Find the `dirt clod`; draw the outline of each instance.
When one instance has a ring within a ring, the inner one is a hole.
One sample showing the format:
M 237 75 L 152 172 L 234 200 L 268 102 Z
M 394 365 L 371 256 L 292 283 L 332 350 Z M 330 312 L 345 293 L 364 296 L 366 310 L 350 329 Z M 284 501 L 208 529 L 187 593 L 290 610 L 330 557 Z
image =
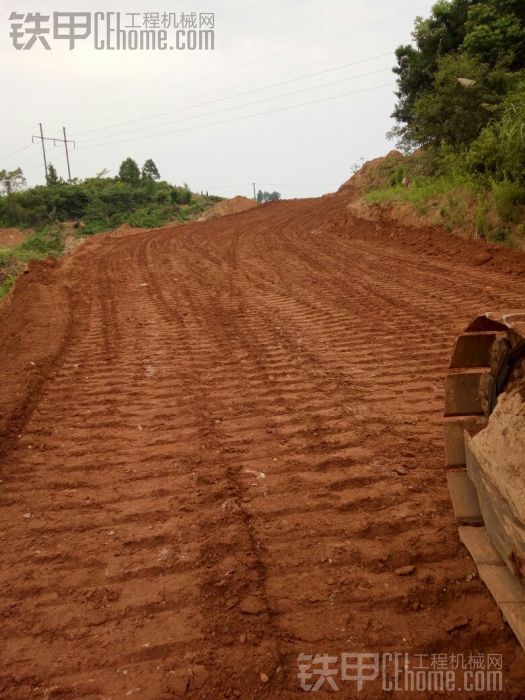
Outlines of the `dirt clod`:
M 173 694 L 178 697 L 184 696 L 189 688 L 191 676 L 191 671 L 188 669 L 180 669 L 169 673 L 165 681 L 165 691 Z
M 412 575 L 415 571 L 416 570 L 415 566 L 411 565 L 407 565 L 396 569 L 395 574 L 399 576 L 407 576 Z
M 474 266 L 480 266 L 490 261 L 493 257 L 490 253 L 486 252 L 481 252 L 473 257 L 472 261 Z
M 266 607 L 264 601 L 259 597 L 253 595 L 249 595 L 242 599 L 239 606 L 241 611 L 246 614 L 253 615 L 258 615 L 266 611 Z

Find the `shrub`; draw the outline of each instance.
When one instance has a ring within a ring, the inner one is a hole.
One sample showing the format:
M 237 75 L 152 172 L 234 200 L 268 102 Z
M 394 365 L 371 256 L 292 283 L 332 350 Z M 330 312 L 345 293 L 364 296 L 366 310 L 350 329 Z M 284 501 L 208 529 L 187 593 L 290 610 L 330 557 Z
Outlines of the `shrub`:
M 503 222 L 515 222 L 519 221 L 523 214 L 520 205 L 525 204 L 525 187 L 521 183 L 505 180 L 502 182 L 494 182 L 492 186 L 497 213 Z
M 525 88 L 512 95 L 506 100 L 500 116 L 495 118 L 481 132 L 478 137 L 469 147 L 466 158 L 466 162 L 472 171 L 490 174 L 498 180 L 511 180 L 521 182 L 525 185 Z

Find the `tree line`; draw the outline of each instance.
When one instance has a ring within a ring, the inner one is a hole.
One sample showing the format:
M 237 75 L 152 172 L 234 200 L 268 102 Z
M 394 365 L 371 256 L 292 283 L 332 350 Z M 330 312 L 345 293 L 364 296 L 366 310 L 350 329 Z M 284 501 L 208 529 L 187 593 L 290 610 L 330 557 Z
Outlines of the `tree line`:
M 415 19 L 412 44 L 400 45 L 396 51 L 397 101 L 393 114 L 396 124 L 390 134 L 406 152 L 422 147 L 434 153 L 435 161 L 458 167 L 462 164 L 472 172 L 488 175 L 496 179 L 525 184 L 525 0 L 440 0 L 433 7 L 429 17 Z

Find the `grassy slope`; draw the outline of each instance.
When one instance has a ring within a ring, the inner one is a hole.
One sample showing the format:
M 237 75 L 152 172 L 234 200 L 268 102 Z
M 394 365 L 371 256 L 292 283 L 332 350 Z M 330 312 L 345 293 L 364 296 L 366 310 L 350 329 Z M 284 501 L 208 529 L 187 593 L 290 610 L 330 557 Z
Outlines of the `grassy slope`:
M 403 205 L 425 223 L 442 227 L 447 231 L 474 238 L 481 237 L 493 242 L 504 243 L 510 246 L 525 249 L 525 218 L 524 193 L 510 183 L 497 183 L 484 178 L 451 172 L 446 174 L 431 174 L 429 160 L 424 153 L 418 152 L 408 157 L 394 152 L 383 158 L 366 164 L 355 178 L 364 200 L 368 205 Z
M 45 259 L 49 256 L 60 257 L 64 254 L 66 232 L 61 223 L 48 225 L 37 231 L 28 235 L 22 243 L 7 249 L 0 249 L 0 299 L 8 293 L 17 277 L 24 269 L 29 261 Z M 216 198 L 211 198 L 199 195 L 193 195 L 191 203 L 179 206 L 175 214 L 171 208 L 152 208 L 147 211 L 141 210 L 132 211 L 118 217 L 115 225 L 127 223 L 133 226 L 148 228 L 161 226 L 171 221 L 178 221 L 182 222 L 196 218 L 205 210 L 216 203 Z M 98 221 L 88 221 L 72 231 L 72 235 L 78 239 L 109 229 Z

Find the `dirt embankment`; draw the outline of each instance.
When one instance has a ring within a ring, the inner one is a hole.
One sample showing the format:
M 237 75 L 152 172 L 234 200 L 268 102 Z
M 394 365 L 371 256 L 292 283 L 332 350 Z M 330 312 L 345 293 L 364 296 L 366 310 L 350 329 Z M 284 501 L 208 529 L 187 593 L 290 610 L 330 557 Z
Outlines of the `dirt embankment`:
M 438 227 L 425 225 L 405 224 L 391 217 L 391 212 L 376 209 L 373 216 L 364 217 L 360 211 L 360 200 L 349 199 L 346 209 L 346 223 L 349 235 L 355 236 L 357 230 L 363 239 L 381 243 L 381 241 L 408 251 L 430 257 L 445 259 L 452 263 L 462 263 L 474 267 L 492 270 L 519 277 L 525 277 L 525 253 L 513 250 L 502 244 L 490 243 L 480 239 L 476 240 L 466 239 L 452 233 L 448 233 Z
M 55 358 L 59 356 L 66 337 L 70 318 L 70 304 L 67 286 L 64 280 L 60 278 L 60 263 L 54 259 L 29 264 L 27 271 L 18 278 L 14 288 L 7 298 L 0 303 L 0 326 L 2 330 L 2 341 L 0 345 L 0 365 L 2 369 L 2 390 L 0 394 L 0 451 L 4 451 L 17 435 L 39 398 L 42 385 L 50 377 Z
M 405 161 L 406 157 L 397 151 L 392 151 L 387 156 L 367 162 L 337 191 L 346 198 L 346 208 L 347 226 L 354 236 L 358 229 L 366 239 L 385 240 L 385 233 L 393 244 L 399 244 L 415 252 L 430 256 L 445 256 L 451 261 L 463 262 L 473 266 L 503 270 L 507 273 L 521 276 L 525 267 L 525 251 L 518 251 L 506 245 L 487 241 L 476 232 L 472 219 L 466 218 L 462 225 L 458 225 L 449 230 L 445 229 L 445 222 L 436 223 L 435 210 L 440 204 L 439 200 L 430 203 L 430 211 L 424 214 L 411 204 L 392 201 L 369 203 L 366 199 L 367 193 L 383 188 L 395 172 Z M 415 154 L 411 157 L 415 160 L 425 158 L 424 154 Z M 412 184 L 407 179 L 406 188 Z
M 373 222 L 389 223 L 412 229 L 434 229 L 441 235 L 452 234 L 465 240 L 504 242 L 508 246 L 525 252 L 525 206 L 503 207 L 489 185 L 482 188 L 481 183 L 467 180 L 456 181 L 433 174 L 435 167 L 429 152 L 420 149 L 407 157 L 395 150 L 382 157 L 367 162 L 338 190 L 349 198 L 348 211 L 356 217 Z

